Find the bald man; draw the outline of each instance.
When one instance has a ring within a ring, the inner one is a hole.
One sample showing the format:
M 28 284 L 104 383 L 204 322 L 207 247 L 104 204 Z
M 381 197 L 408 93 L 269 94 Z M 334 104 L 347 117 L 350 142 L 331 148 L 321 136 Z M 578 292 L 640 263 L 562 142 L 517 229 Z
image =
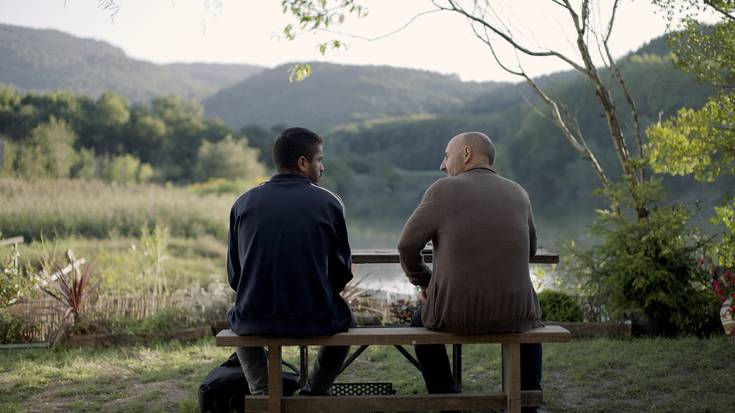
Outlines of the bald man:
M 465 335 L 500 332 L 519 332 L 540 326 L 541 311 L 529 274 L 529 258 L 536 253 L 536 237 L 530 201 L 526 191 L 518 184 L 497 174 L 492 167 L 495 157 L 495 148 L 489 137 L 479 132 L 458 134 L 449 141 L 440 167 L 448 176 L 437 181 L 428 188 L 418 206 L 406 223 L 398 243 L 401 265 L 410 281 L 421 288 L 424 303 L 413 317 L 412 326 L 425 326 L 430 329 Z M 443 345 L 416 346 L 416 352 L 429 393 L 455 393 L 457 389 L 452 376 L 446 351 Z M 540 390 L 541 370 L 541 345 L 522 345 L 522 390 Z M 431 239 L 434 252 L 433 271 L 424 263 L 420 252 Z

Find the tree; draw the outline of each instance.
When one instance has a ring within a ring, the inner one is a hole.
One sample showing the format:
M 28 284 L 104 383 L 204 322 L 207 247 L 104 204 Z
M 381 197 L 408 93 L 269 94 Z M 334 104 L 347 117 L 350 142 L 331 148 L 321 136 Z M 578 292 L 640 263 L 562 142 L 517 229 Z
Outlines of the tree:
M 683 108 L 673 118 L 660 121 L 647 129 L 651 146 L 650 155 L 654 170 L 675 175 L 693 174 L 696 180 L 710 182 L 722 174 L 735 174 L 735 0 L 713 0 L 701 2 L 692 0 L 656 0 L 655 3 L 665 9 L 679 8 L 690 12 L 683 20 L 683 31 L 670 34 L 670 42 L 675 50 L 677 66 L 696 75 L 699 80 L 713 84 L 719 90 L 699 109 Z M 730 267 L 735 266 L 735 198 L 725 193 L 722 205 L 716 208 L 713 221 L 724 225 L 725 231 L 718 249 L 720 264 Z M 698 23 L 690 13 L 704 8 L 713 10 L 721 16 L 721 21 L 713 27 L 707 27 Z
M 69 176 L 72 167 L 76 161 L 76 153 L 73 147 L 76 140 L 76 135 L 66 122 L 52 117 L 50 121 L 39 125 L 33 129 L 30 135 L 21 141 L 16 160 L 16 171 L 20 176 L 28 178 L 64 178 Z
M 195 172 L 196 180 L 203 181 L 212 178 L 241 179 L 253 179 L 263 175 L 265 171 L 264 166 L 258 162 L 258 150 L 248 146 L 247 138 L 236 140 L 229 136 L 218 142 L 203 141 L 198 151 Z
M 153 169 L 149 164 L 141 163 L 139 159 L 129 154 L 117 156 L 103 160 L 102 177 L 105 181 L 124 184 L 139 183 L 144 183 L 149 181 L 153 175 Z

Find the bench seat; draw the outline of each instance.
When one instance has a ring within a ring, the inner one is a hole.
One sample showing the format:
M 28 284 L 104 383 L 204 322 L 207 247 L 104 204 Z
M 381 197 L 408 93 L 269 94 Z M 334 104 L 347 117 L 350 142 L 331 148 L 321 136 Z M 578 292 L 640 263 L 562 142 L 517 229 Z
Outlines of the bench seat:
M 538 406 L 543 400 L 542 391 L 520 391 L 520 343 L 567 342 L 571 337 L 569 331 L 559 326 L 547 326 L 520 333 L 503 333 L 461 336 L 443 332 L 432 331 L 422 327 L 386 328 L 356 328 L 333 336 L 298 338 L 254 336 L 240 336 L 229 330 L 223 330 L 216 337 L 216 346 L 237 347 L 268 346 L 269 396 L 246 396 L 246 411 L 293 412 L 350 412 L 438 410 L 495 409 L 502 408 L 511 413 L 519 413 L 522 406 Z M 490 343 L 501 344 L 503 357 L 503 393 L 486 395 L 465 394 L 368 396 L 339 396 L 283 397 L 281 386 L 281 347 L 287 346 L 358 345 L 468 344 L 485 344 Z

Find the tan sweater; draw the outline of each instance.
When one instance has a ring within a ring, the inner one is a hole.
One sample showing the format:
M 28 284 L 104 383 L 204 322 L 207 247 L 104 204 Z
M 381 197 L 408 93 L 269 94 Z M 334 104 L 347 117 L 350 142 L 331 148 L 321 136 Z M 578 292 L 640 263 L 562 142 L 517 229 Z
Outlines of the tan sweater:
M 529 197 L 521 186 L 485 168 L 477 168 L 453 177 L 442 178 L 434 183 L 425 193 L 419 205 L 406 223 L 398 244 L 402 268 L 412 283 L 424 287 L 428 286 L 427 301 L 422 308 L 422 320 L 426 328 L 467 335 L 494 332 L 508 332 L 523 331 L 540 326 L 541 311 L 529 274 L 529 259 L 536 250 L 536 237 Z M 434 254 L 433 272 L 422 260 L 420 252 L 429 240 L 433 242 Z

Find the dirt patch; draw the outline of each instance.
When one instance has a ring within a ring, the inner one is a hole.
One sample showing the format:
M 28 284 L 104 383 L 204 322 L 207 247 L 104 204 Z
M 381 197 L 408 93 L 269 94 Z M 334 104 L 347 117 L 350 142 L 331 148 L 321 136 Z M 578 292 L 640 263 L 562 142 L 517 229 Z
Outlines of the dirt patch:
M 101 410 L 108 411 L 120 411 L 132 405 L 145 404 L 145 411 L 174 411 L 181 401 L 191 397 L 191 393 L 176 379 L 145 383 L 119 383 L 115 388 L 115 392 L 127 395 L 111 401 L 109 395 L 103 396 L 83 394 L 81 387 L 79 393 L 62 395 L 58 393 L 72 393 L 67 389 L 63 389 L 58 386 L 50 387 L 28 399 L 25 405 L 29 412 L 67 412 L 76 410 L 76 406 L 83 404 L 87 410 L 97 407 Z
M 137 383 L 125 389 L 129 396 L 106 403 L 108 411 L 116 411 L 130 404 L 136 404 L 142 401 L 144 402 L 148 411 L 173 411 L 180 401 L 184 400 L 191 396 L 190 390 L 186 390 L 179 380 L 173 379 L 170 380 L 146 383 Z M 146 394 L 150 395 L 150 398 L 145 397 Z

